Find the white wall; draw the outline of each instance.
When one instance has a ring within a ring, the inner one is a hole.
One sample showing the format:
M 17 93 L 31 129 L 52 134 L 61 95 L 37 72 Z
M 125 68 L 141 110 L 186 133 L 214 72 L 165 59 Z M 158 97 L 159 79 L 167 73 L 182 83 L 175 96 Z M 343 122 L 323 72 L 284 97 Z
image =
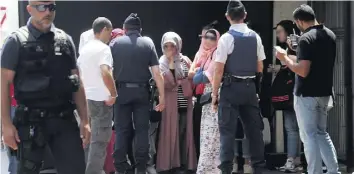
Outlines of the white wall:
M 282 20 L 291 20 L 293 19 L 292 14 L 295 9 L 296 8 L 302 4 L 306 4 L 308 2 L 305 0 L 301 1 L 274 1 L 273 7 L 273 26 L 274 26 L 279 22 Z M 282 113 L 281 111 L 277 111 L 275 115 L 276 119 L 275 126 L 276 124 L 276 128 L 275 135 L 275 141 L 276 139 L 275 146 L 275 152 L 280 153 L 284 152 L 284 135 L 283 118 Z M 274 30 L 273 32 L 273 45 L 277 44 L 276 43 L 276 35 Z M 273 56 L 273 62 L 274 66 L 275 64 L 276 59 L 274 55 Z M 273 73 L 273 79 L 274 77 L 275 73 L 274 75 Z
M 19 28 L 19 24 L 18 5 L 18 1 L 16 0 L 0 0 L 0 7 L 6 7 L 6 11 L 0 10 L 0 21 L 5 13 L 6 12 L 6 19 L 3 25 L 1 26 L 0 27 L 0 50 L 1 50 L 3 43 L 7 36 L 17 29 Z
M 0 0 L 0 9 L 4 8 L 5 6 L 6 10 L 0 10 L 0 21 L 2 21 L 3 17 L 5 14 L 6 12 L 6 19 L 3 24 L 4 25 L 0 25 L 0 56 L 1 54 L 1 50 L 4 42 L 7 36 L 17 29 L 19 28 L 18 1 L 16 0 Z M 1 160 L 5 159 L 1 157 L 0 159 L 0 163 L 2 164 L 5 164 L 6 163 Z M 1 172 L 3 168 L 3 165 L 1 165 L 1 170 L 0 170 Z M 1 128 L 1 119 L 0 121 L 0 130 Z M 0 131 L 0 138 L 2 138 L 1 133 Z M 0 107 L 0 113 L 1 111 L 1 105 Z M 2 152 L 1 156 L 3 154 Z

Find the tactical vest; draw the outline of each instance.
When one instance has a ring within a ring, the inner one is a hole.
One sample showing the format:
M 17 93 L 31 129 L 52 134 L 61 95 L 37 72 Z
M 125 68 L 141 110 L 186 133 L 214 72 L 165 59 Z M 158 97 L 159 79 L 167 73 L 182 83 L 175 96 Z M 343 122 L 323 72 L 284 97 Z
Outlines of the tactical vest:
M 71 76 L 71 72 L 74 63 L 72 55 L 73 51 L 69 42 L 68 37 L 65 32 L 56 28 L 54 33 L 49 33 L 42 35 L 38 40 L 31 34 L 26 26 L 22 27 L 14 33 L 19 40 L 21 45 L 20 50 L 20 55 L 15 77 L 14 81 L 15 93 L 15 98 L 19 104 L 23 104 L 29 107 L 42 108 L 50 108 L 64 105 L 68 103 L 71 103 L 73 92 L 77 91 L 78 88 Z
M 255 76 L 255 75 L 257 71 L 257 41 L 256 34 L 253 30 L 247 33 L 243 33 L 232 30 L 231 30 L 227 32 L 232 35 L 234 38 L 234 47 L 233 52 L 229 55 L 225 65 L 225 73 L 235 76 Z

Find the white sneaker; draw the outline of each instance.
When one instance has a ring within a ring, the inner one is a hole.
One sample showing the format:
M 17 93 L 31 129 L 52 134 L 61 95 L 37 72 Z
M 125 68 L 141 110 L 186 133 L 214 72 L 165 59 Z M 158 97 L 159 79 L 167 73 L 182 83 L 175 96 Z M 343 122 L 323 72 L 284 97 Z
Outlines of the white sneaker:
M 232 173 L 238 173 L 238 163 L 233 163 L 233 169 Z
M 157 172 L 154 166 L 153 165 L 149 165 L 146 170 L 148 174 L 157 174 Z
M 280 171 L 288 173 L 295 173 L 297 171 L 296 168 L 294 160 L 290 159 L 287 159 L 287 160 L 284 166 L 279 168 L 280 170 Z
M 253 173 L 253 169 L 252 168 L 249 164 L 245 164 L 243 167 L 243 173 L 246 174 L 252 174 Z

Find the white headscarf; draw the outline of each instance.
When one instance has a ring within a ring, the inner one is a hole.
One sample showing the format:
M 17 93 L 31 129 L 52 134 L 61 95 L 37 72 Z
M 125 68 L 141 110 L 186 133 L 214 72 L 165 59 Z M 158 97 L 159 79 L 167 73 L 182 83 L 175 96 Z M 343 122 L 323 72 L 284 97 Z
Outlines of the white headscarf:
M 175 45 L 177 50 L 176 56 L 174 57 L 175 75 L 177 78 L 181 78 L 184 77 L 183 68 L 183 66 L 181 62 L 181 58 L 184 56 L 181 54 L 182 44 L 182 40 L 180 36 L 177 33 L 173 32 L 166 32 L 163 36 L 161 42 L 162 51 L 164 54 L 164 45 L 167 43 L 171 43 Z M 162 56 L 161 56 L 159 61 L 160 63 L 160 68 L 163 74 L 169 71 L 170 71 L 169 66 L 169 62 L 168 58 L 164 55 Z

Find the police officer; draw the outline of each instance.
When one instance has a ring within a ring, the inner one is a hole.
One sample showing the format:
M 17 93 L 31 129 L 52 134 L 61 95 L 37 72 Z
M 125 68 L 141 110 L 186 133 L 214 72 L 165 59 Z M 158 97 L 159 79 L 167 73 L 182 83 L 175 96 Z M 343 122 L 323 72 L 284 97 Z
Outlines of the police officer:
M 230 1 L 227 8 L 226 17 L 231 25 L 230 30 L 221 36 L 218 44 L 215 67 L 212 98 L 212 103 L 215 111 L 219 105 L 218 112 L 218 118 L 220 133 L 221 148 L 220 157 L 221 163 L 219 167 L 223 174 L 231 174 L 233 165 L 234 152 L 233 148 L 234 146 L 237 121 L 239 116 L 243 123 L 245 133 L 250 142 L 251 156 L 252 166 L 255 174 L 261 173 L 261 169 L 265 163 L 264 158 L 264 144 L 262 134 L 262 120 L 259 113 L 258 98 L 257 100 L 255 80 L 257 72 L 261 73 L 263 69 L 263 61 L 265 57 L 263 46 L 260 38 L 257 33 L 247 27 L 244 21 L 247 14 L 244 5 L 239 1 Z M 219 87 L 221 82 L 223 83 L 220 92 L 220 99 L 218 95 Z
M 17 155 L 19 162 L 18 173 L 25 174 L 38 174 L 42 163 L 45 148 L 49 147 L 55 159 L 57 169 L 59 173 L 72 174 L 85 174 L 85 169 L 84 154 L 82 145 L 88 142 L 90 135 L 90 128 L 88 124 L 86 101 L 83 89 L 79 84 L 79 79 L 76 64 L 75 48 L 73 43 L 71 37 L 62 30 L 55 27 L 53 23 L 55 16 L 56 6 L 55 1 L 30 1 L 26 8 L 31 16 L 27 24 L 15 32 L 6 40 L 1 57 L 1 113 L 4 141 L 8 146 L 17 151 Z M 15 98 L 18 103 L 13 124 L 10 118 L 10 102 L 9 87 L 12 82 L 14 84 Z M 77 109 L 80 116 L 80 130 L 77 126 L 77 123 L 74 116 L 74 109 Z
M 114 111 L 116 113 L 114 121 L 115 123 L 116 139 L 114 157 L 114 163 L 118 174 L 123 174 L 131 167 L 127 162 L 126 154 L 128 149 L 129 141 L 132 131 L 131 127 L 134 123 L 135 146 L 136 173 L 141 174 L 146 174 L 146 166 L 149 159 L 149 136 L 148 132 L 149 128 L 149 82 L 151 75 L 149 71 L 150 66 L 158 88 L 160 96 L 160 102 L 155 109 L 161 112 L 164 108 L 164 91 L 163 80 L 159 68 L 158 58 L 154 44 L 150 38 L 141 36 L 141 22 L 137 14 L 131 14 L 124 22 L 123 28 L 127 35 L 117 38 L 111 46 L 114 63 L 114 74 L 117 85 L 118 95 L 115 106 Z

